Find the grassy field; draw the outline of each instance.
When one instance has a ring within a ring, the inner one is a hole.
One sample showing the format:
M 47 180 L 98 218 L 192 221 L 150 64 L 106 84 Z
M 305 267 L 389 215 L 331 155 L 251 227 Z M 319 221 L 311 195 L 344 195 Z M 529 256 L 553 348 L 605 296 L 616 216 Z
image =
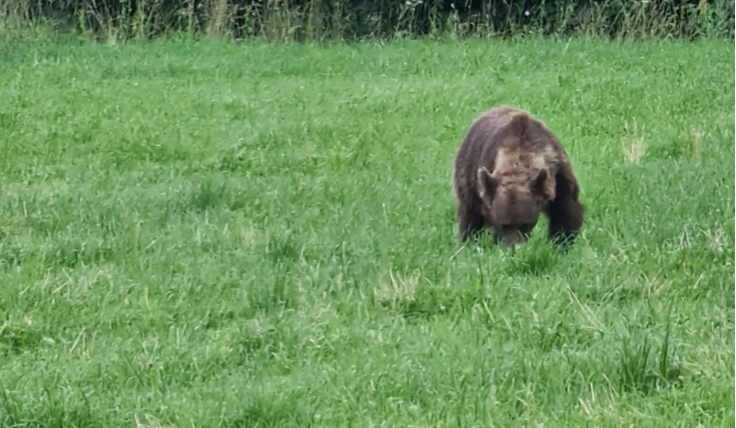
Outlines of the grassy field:
M 166 42 L 121 46 L 26 45 L 0 48 L 0 426 L 6 427 L 613 427 L 725 427 L 734 425 L 734 42 L 606 44 L 599 41 L 407 42 L 329 47 Z M 468 126 L 481 111 L 502 102 L 530 110 L 555 130 L 569 151 L 588 211 L 582 235 L 567 255 L 546 243 L 543 219 L 528 244 L 513 254 L 485 243 L 461 247 L 457 239 L 450 182 L 453 157 Z

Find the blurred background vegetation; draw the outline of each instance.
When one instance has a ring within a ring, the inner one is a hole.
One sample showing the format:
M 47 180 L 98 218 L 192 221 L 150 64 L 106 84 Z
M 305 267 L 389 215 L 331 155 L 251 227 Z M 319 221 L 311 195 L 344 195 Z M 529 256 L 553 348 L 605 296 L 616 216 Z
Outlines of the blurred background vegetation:
M 74 33 L 108 41 L 151 38 L 174 34 L 223 38 L 257 38 L 285 41 L 346 41 L 426 37 L 505 37 L 533 34 L 552 36 L 587 36 L 614 39 L 655 39 L 678 38 L 689 40 L 701 38 L 734 38 L 734 2 L 730 0 L 524 0 L 520 1 L 436 0 L 0 0 L 0 24 L 4 33 L 21 33 L 25 30 Z

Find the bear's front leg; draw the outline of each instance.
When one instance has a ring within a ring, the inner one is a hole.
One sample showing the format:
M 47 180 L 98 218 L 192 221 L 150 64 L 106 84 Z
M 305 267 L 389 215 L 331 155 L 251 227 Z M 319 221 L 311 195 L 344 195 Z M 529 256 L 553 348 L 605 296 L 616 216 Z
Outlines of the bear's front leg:
M 556 195 L 554 200 L 549 203 L 546 211 L 549 221 L 548 235 L 549 239 L 557 245 L 565 248 L 574 242 L 583 223 L 585 206 L 579 202 L 579 186 L 576 179 L 568 165 L 563 165 L 556 177 Z
M 464 242 L 474 237 L 477 233 L 481 231 L 484 225 L 484 221 L 482 216 L 475 208 L 472 204 L 467 204 L 460 203 L 458 207 L 457 214 L 461 239 Z

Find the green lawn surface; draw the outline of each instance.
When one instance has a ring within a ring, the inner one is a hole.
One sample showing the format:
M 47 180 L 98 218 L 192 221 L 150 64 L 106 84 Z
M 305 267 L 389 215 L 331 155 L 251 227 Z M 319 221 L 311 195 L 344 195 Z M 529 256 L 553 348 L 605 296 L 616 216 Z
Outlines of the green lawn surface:
M 32 44 L 0 47 L 0 423 L 6 427 L 732 427 L 734 423 L 734 47 L 732 42 L 607 43 L 590 40 L 475 41 L 461 43 L 414 41 L 333 46 L 172 42 L 119 45 Z M 485 241 L 464 246 L 458 240 L 451 183 L 453 157 L 473 118 L 497 104 L 515 105 L 539 117 L 558 135 L 570 155 L 587 210 L 581 235 L 566 255 L 545 241 L 545 219 L 533 230 L 531 241 L 512 254 Z

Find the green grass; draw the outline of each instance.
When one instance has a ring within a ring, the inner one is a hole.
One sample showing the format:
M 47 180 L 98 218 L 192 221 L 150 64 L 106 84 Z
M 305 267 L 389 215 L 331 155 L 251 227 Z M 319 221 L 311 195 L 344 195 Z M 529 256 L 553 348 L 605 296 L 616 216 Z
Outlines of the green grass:
M 734 47 L 732 42 L 610 44 L 585 40 L 528 42 L 402 43 L 322 47 L 288 45 L 160 42 L 143 45 L 27 45 L 0 49 L 0 414 L 2 427 L 510 427 L 722 427 L 734 425 Z M 513 254 L 485 243 L 461 247 L 457 239 L 450 182 L 453 157 L 468 126 L 481 111 L 501 102 L 526 108 L 546 122 L 559 136 L 570 153 L 588 210 L 583 233 L 567 255 L 545 242 L 542 220 L 529 243 Z

